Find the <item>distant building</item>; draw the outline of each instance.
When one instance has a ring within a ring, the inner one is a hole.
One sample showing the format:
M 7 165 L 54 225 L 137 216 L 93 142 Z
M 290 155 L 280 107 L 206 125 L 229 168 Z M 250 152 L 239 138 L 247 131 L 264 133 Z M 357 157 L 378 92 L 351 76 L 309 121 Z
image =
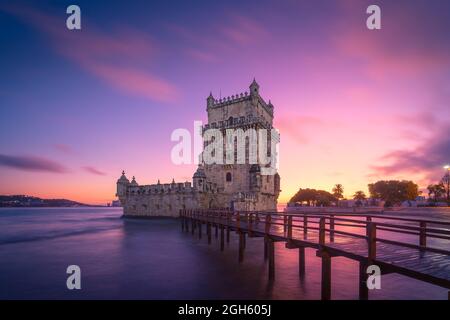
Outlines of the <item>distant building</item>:
M 111 202 L 111 206 L 114 207 L 120 207 L 121 205 L 120 200 L 114 200 Z

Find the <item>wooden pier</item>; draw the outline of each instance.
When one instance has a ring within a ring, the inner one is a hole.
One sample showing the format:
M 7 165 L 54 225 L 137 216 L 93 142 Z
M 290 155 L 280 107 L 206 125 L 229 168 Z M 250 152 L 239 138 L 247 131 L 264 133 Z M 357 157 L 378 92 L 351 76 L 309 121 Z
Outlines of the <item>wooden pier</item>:
M 367 286 L 367 267 L 371 265 L 379 266 L 382 274 L 396 273 L 439 286 L 450 289 L 450 252 L 441 248 L 450 248 L 450 223 L 432 220 L 413 219 L 383 215 L 332 213 L 301 213 L 235 212 L 224 210 L 180 210 L 182 230 L 194 234 L 198 231 L 198 238 L 202 237 L 202 226 L 206 226 L 207 242 L 211 243 L 212 227 L 217 238 L 220 229 L 220 250 L 224 250 L 225 242 L 230 242 L 230 231 L 237 232 L 239 241 L 238 261 L 243 263 L 247 237 L 262 237 L 264 247 L 264 259 L 268 261 L 268 281 L 275 281 L 275 242 L 280 241 L 285 242 L 285 248 L 298 250 L 299 260 L 299 277 L 305 278 L 305 248 L 316 248 L 316 255 L 322 259 L 321 296 L 323 300 L 331 300 L 331 262 L 333 257 L 342 256 L 359 262 L 359 287 L 359 298 L 364 300 L 369 298 L 369 290 Z M 430 241 L 441 241 L 444 245 L 434 246 L 430 245 Z M 401 240 L 407 237 L 409 241 Z

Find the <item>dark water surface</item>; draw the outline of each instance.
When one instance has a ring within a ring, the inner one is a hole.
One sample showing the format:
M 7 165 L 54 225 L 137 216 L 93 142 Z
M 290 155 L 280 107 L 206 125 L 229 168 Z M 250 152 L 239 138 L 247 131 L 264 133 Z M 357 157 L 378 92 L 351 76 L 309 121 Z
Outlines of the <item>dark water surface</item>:
M 190 234 L 181 232 L 180 221 L 166 219 L 144 220 L 121 219 L 122 208 L 47 208 L 11 209 L 0 209 L 0 299 L 205 299 L 319 299 L 321 263 L 312 249 L 306 249 L 306 279 L 301 282 L 298 276 L 298 250 L 284 249 L 284 243 L 276 243 L 276 278 L 273 284 L 267 282 L 267 266 L 263 260 L 263 242 L 261 238 L 248 238 L 244 263 L 238 264 L 238 246 L 236 234 L 231 233 L 231 241 L 223 253 L 219 251 L 219 242 L 213 237 L 213 243 L 209 247 L 205 236 L 200 240 Z M 370 299 L 447 299 L 447 290 L 399 275 L 391 274 L 382 277 L 382 289 L 369 291 Z M 358 263 L 338 256 L 332 260 L 332 299 L 358 299 Z M 66 269 L 68 265 L 78 265 L 81 269 L 81 290 L 67 290 L 66 285 Z

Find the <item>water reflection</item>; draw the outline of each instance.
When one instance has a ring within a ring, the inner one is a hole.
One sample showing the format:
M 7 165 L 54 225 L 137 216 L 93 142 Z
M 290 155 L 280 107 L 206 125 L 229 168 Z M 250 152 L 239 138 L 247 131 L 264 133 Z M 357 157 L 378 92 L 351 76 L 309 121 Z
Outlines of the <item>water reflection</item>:
M 112 208 L 72 209 L 0 209 L 0 218 L 0 299 L 30 298 L 51 299 L 215 299 L 319 299 L 321 264 L 313 249 L 306 249 L 306 278 L 300 281 L 298 267 L 298 249 L 286 249 L 284 243 L 275 243 L 276 276 L 274 282 L 268 282 L 267 265 L 263 258 L 263 240 L 259 238 L 248 238 L 243 263 L 238 263 L 238 238 L 233 232 L 224 252 L 220 251 L 219 240 L 215 238 L 213 232 L 212 244 L 208 246 L 206 236 L 199 240 L 190 233 L 182 232 L 178 221 L 165 219 L 149 220 L 138 220 L 120 219 L 121 210 Z M 447 290 L 396 275 L 387 275 L 382 278 L 382 290 L 370 292 L 370 298 L 381 299 L 445 299 Z M 332 299 L 358 299 L 358 264 L 340 256 L 332 259 Z M 66 289 L 66 269 L 69 264 L 78 264 L 82 271 L 82 291 L 70 291 Z

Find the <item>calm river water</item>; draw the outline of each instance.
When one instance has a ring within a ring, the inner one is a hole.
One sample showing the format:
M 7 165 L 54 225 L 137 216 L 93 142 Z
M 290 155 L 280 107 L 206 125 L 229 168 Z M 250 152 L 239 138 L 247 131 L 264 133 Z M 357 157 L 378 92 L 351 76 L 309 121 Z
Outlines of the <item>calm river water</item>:
M 181 232 L 180 221 L 165 219 L 145 220 L 121 219 L 122 208 L 45 208 L 13 209 L 0 209 L 0 299 L 251 299 L 320 299 L 320 260 L 312 249 L 307 249 L 306 278 L 303 282 L 298 279 L 297 250 L 284 249 L 284 243 L 276 243 L 276 281 L 272 284 L 267 283 L 267 267 L 263 260 L 263 243 L 261 238 L 248 238 L 244 263 L 238 264 L 238 247 L 236 234 L 231 233 L 231 240 L 224 252 L 220 252 L 218 241 L 213 237 L 213 244 L 208 246 L 206 236 L 199 240 L 190 234 Z M 382 289 L 370 291 L 370 299 L 447 299 L 447 290 L 402 276 L 391 274 L 382 277 Z M 358 266 L 356 262 L 338 256 L 332 260 L 332 299 L 358 299 Z M 78 265 L 81 269 L 81 290 L 67 290 L 66 285 L 66 268 L 70 265 Z

